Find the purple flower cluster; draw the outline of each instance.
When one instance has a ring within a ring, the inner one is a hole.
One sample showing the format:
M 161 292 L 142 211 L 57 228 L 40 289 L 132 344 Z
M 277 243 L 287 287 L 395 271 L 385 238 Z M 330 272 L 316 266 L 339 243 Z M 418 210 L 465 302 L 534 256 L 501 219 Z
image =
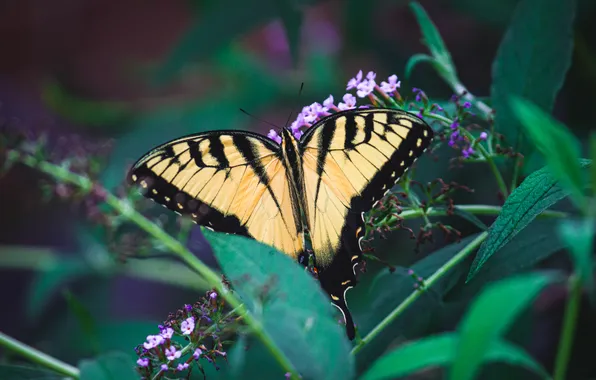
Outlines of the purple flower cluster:
M 137 346 L 136 351 L 139 358 L 137 362 L 139 372 L 146 378 L 151 378 L 160 373 L 191 371 L 192 365 L 196 364 L 202 373 L 203 369 L 199 359 L 204 359 L 217 366 L 215 362 L 218 357 L 227 359 L 227 354 L 223 349 L 223 345 L 218 336 L 226 325 L 232 323 L 232 316 L 224 316 L 222 312 L 224 306 L 223 301 L 214 290 L 207 292 L 205 297 L 193 305 L 186 305 L 176 313 L 170 315 L 163 325 L 159 325 L 159 335 L 148 335 L 145 342 L 141 345 Z M 209 342 L 212 348 L 208 349 L 203 342 Z M 182 340 L 187 342 L 184 347 L 178 342 Z
M 370 70 L 365 78 L 361 69 L 355 77 L 350 79 L 347 84 L 346 91 L 355 90 L 356 96 L 349 92 L 343 95 L 341 101 L 335 104 L 333 95 L 330 95 L 321 103 L 316 102 L 304 107 L 290 126 L 291 133 L 298 139 L 301 138 L 305 130 L 314 124 L 322 118 L 337 112 L 357 108 L 357 98 L 369 98 L 373 104 L 379 104 L 380 100 L 377 95 L 384 99 L 401 99 L 398 90 L 402 84 L 396 75 L 391 75 L 386 81 L 382 81 L 380 87 L 376 82 L 376 73 Z M 277 131 L 271 129 L 268 134 L 268 137 L 281 144 L 281 137 Z M 358 108 L 364 108 L 369 107 L 369 105 L 362 105 Z
M 453 96 L 451 100 L 456 105 L 457 115 L 449 127 L 450 131 L 448 145 L 453 148 L 457 149 L 461 149 L 461 154 L 464 159 L 470 158 L 474 156 L 477 151 L 473 148 L 481 141 L 485 141 L 488 137 L 487 132 L 481 132 L 479 136 L 475 140 L 471 141 L 463 135 L 462 127 L 460 121 L 473 114 L 466 110 L 471 109 L 471 103 L 467 101 L 462 104 L 459 103 L 459 97 Z
M 397 75 L 393 74 L 379 84 L 375 81 L 377 74 L 370 70 L 365 76 L 361 69 L 356 75 L 348 81 L 346 87 L 347 93 L 343 95 L 342 100 L 336 104 L 333 95 L 329 95 L 322 103 L 316 102 L 304 107 L 289 127 L 296 139 L 300 139 L 306 130 L 321 119 L 334 113 L 350 109 L 370 107 L 370 104 L 376 106 L 398 108 L 404 109 L 406 105 L 404 100 L 399 92 L 401 85 Z M 488 139 L 485 131 L 474 141 L 470 141 L 466 131 L 462 130 L 461 122 L 468 116 L 473 115 L 469 110 L 472 105 L 468 100 L 460 104 L 460 97 L 454 95 L 450 101 L 456 105 L 455 115 L 449 115 L 440 105 L 430 102 L 425 92 L 418 88 L 413 88 L 414 101 L 407 105 L 408 109 L 418 108 L 418 117 L 427 117 L 445 121 L 446 117 L 453 120 L 447 132 L 449 146 L 459 150 L 463 158 L 473 157 L 476 153 L 474 148 L 480 141 Z M 272 128 L 267 136 L 277 142 L 281 144 L 281 136 Z M 369 104 L 357 105 L 357 98 L 368 99 Z M 445 114 L 440 116 L 439 112 Z

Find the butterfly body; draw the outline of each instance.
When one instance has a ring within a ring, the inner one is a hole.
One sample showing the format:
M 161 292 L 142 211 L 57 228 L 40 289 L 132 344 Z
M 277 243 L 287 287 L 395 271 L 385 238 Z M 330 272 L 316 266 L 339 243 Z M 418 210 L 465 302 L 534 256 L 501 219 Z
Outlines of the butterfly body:
M 355 285 L 357 268 L 362 261 L 360 241 L 364 234 L 363 215 L 392 188 L 399 178 L 427 148 L 433 137 L 432 129 L 422 120 L 404 111 L 385 109 L 360 109 L 339 112 L 324 118 L 308 129 L 299 142 L 287 128 L 282 130 L 280 144 L 258 134 L 238 131 L 220 131 L 200 133 L 171 141 L 156 148 L 145 155 L 134 165 L 129 178 L 140 185 L 146 196 L 181 214 L 188 214 L 198 223 L 218 231 L 245 235 L 270 245 L 305 265 L 309 256 L 305 251 L 307 237 L 314 253 L 314 262 L 321 285 L 344 315 L 348 336 L 353 339 L 355 330 L 345 299 L 346 291 Z

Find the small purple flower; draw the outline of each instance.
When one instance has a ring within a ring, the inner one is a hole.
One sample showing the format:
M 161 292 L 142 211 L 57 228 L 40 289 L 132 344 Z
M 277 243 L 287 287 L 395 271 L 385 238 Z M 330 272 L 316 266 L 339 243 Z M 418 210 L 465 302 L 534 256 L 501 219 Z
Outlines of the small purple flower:
M 357 87 L 360 83 L 362 79 L 362 70 L 360 70 L 356 76 L 357 77 L 352 78 L 349 80 L 347 85 L 346 90 L 349 90 Z
M 304 133 L 300 130 L 295 130 L 297 131 L 293 132 L 294 137 L 298 140 L 301 138 Z
M 489 135 L 485 132 L 481 132 L 480 136 L 479 137 L 480 140 L 486 140 L 488 136 Z
M 376 77 L 376 73 L 372 72 L 374 71 L 369 71 L 366 77 L 369 81 L 374 81 Z
M 217 293 L 214 291 L 209 294 L 210 299 L 215 300 L 217 297 Z
M 316 102 L 308 106 L 304 107 L 302 111 L 302 113 L 304 117 L 304 121 L 309 124 L 315 122 L 321 115 L 326 113 L 328 110 L 327 108 L 322 106 L 320 103 Z
M 458 121 L 454 120 L 456 121 L 453 121 L 451 125 L 450 126 L 450 127 L 452 130 L 456 130 L 459 126 L 459 125 Z
M 162 371 L 168 371 L 168 365 L 164 363 L 164 365 L 163 363 L 160 367 Z
M 176 369 L 178 370 L 176 371 L 182 371 L 186 370 L 189 366 L 189 364 L 187 363 L 179 363 Z
M 189 312 L 192 311 L 192 305 L 186 304 L 184 306 L 185 310 Z
M 279 136 L 277 132 L 273 129 L 271 129 L 268 134 L 267 136 L 271 139 L 278 143 L 279 144 L 281 144 L 281 136 Z
M 469 109 L 470 107 L 471 109 L 471 103 L 467 101 L 465 103 L 464 101 L 463 108 Z
M 332 107 L 333 107 L 334 103 L 334 99 L 333 95 L 328 95 L 330 96 L 323 101 L 323 106 L 328 109 Z
M 462 135 L 461 137 L 458 130 L 455 130 L 451 135 L 450 137 L 449 146 L 453 147 L 455 145 L 456 141 L 461 140 L 463 139 Z
M 184 335 L 188 335 L 192 333 L 194 329 L 195 325 L 194 318 L 192 317 L 190 317 L 181 323 L 181 328 L 183 336 Z
M 412 269 L 408 269 L 408 275 L 410 275 L 410 276 L 414 274 L 414 271 Z
M 181 357 L 181 351 L 178 351 L 175 346 L 171 346 L 165 350 L 165 352 L 167 359 L 171 361 Z
M 144 348 L 148 350 L 160 345 L 164 342 L 164 338 L 160 335 L 151 335 L 147 336 L 147 341 L 143 343 Z
M 367 96 L 372 93 L 377 83 L 373 80 L 365 80 L 358 84 L 357 89 L 357 96 L 363 98 Z
M 471 146 L 466 149 L 464 149 L 462 150 L 462 154 L 464 158 L 468 158 L 475 152 L 473 148 Z
M 411 92 L 416 93 L 416 98 L 414 99 L 418 102 L 423 101 L 421 100 L 426 100 L 426 94 L 421 89 L 417 88 L 413 88 Z
M 306 123 L 304 120 L 304 115 L 301 113 L 299 113 L 296 120 L 291 124 L 290 129 L 293 131 L 291 132 L 295 132 L 298 130 L 303 126 L 307 124 Z
M 171 339 L 173 335 L 174 331 L 172 328 L 168 327 L 163 329 L 160 335 L 165 339 Z
M 136 361 L 137 365 L 141 367 L 147 367 L 149 364 L 149 359 L 147 358 L 141 358 Z
M 197 360 L 199 359 L 203 352 L 200 348 L 198 348 L 194 351 L 193 355 L 193 357 L 196 361 Z
M 392 93 L 398 89 L 396 88 L 400 88 L 401 82 L 396 79 L 398 79 L 397 75 L 394 74 L 388 78 L 388 82 L 382 81 L 381 84 L 381 90 L 388 94 Z
M 287 372 L 286 374 L 285 372 L 285 379 L 290 379 L 291 377 L 291 373 Z
M 343 102 L 338 103 L 338 108 L 343 111 L 343 110 L 354 109 L 356 105 L 356 98 L 351 94 L 348 93 L 343 96 Z

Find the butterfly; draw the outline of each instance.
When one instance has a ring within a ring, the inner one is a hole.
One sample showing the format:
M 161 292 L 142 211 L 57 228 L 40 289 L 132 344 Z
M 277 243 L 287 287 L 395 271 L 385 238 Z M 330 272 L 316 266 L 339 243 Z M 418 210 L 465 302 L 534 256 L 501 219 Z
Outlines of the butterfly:
M 355 335 L 355 327 L 346 302 L 346 291 L 357 284 L 357 270 L 363 261 L 361 243 L 365 231 L 364 216 L 394 185 L 431 143 L 433 136 L 433 129 L 420 118 L 401 110 L 381 108 L 344 110 L 324 117 L 306 131 L 298 141 L 287 128 L 282 129 L 280 144 L 260 134 L 244 131 L 214 131 L 195 134 L 173 140 L 154 148 L 139 159 L 132 168 L 128 177 L 130 183 L 140 185 L 143 194 L 179 214 L 189 215 L 195 222 L 217 231 L 244 235 L 271 246 L 305 265 L 312 264 L 322 287 L 328 294 L 332 302 L 343 314 L 347 335 L 351 341 Z M 306 243 L 312 248 L 313 255 L 307 254 Z

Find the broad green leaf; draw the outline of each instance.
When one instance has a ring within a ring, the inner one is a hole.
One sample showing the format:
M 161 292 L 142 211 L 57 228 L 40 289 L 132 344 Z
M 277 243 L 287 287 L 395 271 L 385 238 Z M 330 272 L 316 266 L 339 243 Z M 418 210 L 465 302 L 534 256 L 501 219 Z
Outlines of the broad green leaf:
M 472 305 L 464 317 L 458 328 L 460 335 L 457 351 L 457 356 L 450 370 L 450 379 L 465 380 L 473 379 L 484 359 L 487 352 L 497 339 L 505 334 L 518 315 L 524 310 L 545 287 L 555 281 L 557 277 L 540 273 L 510 278 L 496 283 L 486 288 Z
M 542 109 L 548 112 L 552 109 L 555 98 L 562 85 L 571 62 L 573 43 L 573 24 L 575 12 L 575 0 L 521 0 L 517 6 L 508 28 L 502 40 L 493 64 L 492 73 L 493 81 L 491 89 L 492 104 L 495 111 L 495 123 L 497 131 L 505 135 L 511 144 L 516 144 L 521 131 L 519 122 L 510 109 L 508 102 L 511 95 L 526 97 L 534 102 Z M 530 150 L 521 150 L 525 153 Z
M 362 376 L 360 380 L 372 380 L 393 379 L 413 374 L 421 370 L 439 366 L 446 367 L 453 362 L 456 357 L 459 341 L 457 334 L 451 333 L 447 333 L 433 336 L 407 343 L 390 352 L 374 362 L 370 369 Z M 484 362 L 503 362 L 512 365 L 524 367 L 545 379 L 549 378 L 548 372 L 521 348 L 505 341 L 496 339 L 488 348 Z
M 510 105 L 514 113 L 520 121 L 530 139 L 542 154 L 555 178 L 571 192 L 572 198 L 578 207 L 582 207 L 586 204 L 583 195 L 583 183 L 580 162 L 580 156 L 581 148 L 579 142 L 569 131 L 566 127 L 545 113 L 531 101 L 517 97 L 512 97 Z
M 90 359 L 82 360 L 79 365 L 80 371 L 80 380 L 108 380 L 131 379 L 135 379 L 139 378 L 139 375 L 135 369 L 136 365 L 135 363 L 129 355 L 119 352 L 113 352 L 102 355 L 95 359 Z
M 35 380 L 65 380 L 65 375 L 45 369 L 41 368 L 29 367 L 25 366 L 15 365 L 0 364 L 0 378 L 9 380 L 10 379 Z
M 303 267 L 287 256 L 266 245 L 241 236 L 228 235 L 204 230 L 205 236 L 210 243 L 226 277 L 232 282 L 235 290 L 253 315 L 258 319 L 277 346 L 289 359 L 303 377 L 315 379 L 342 378 L 350 379 L 354 376 L 353 356 L 349 355 L 350 346 L 344 329 L 333 316 L 333 309 L 328 298 L 316 280 L 305 271 Z
M 443 295 L 450 291 L 465 273 L 467 264 L 463 263 L 452 268 L 399 316 L 395 321 L 385 328 L 383 332 L 365 346 L 357 355 L 358 369 L 368 367 L 370 363 L 380 357 L 395 340 L 408 339 L 414 339 L 424 336 L 430 328 L 432 315 L 442 307 L 441 302 Z M 378 273 L 376 277 L 369 279 L 370 275 L 362 276 L 362 282 L 348 293 L 348 303 L 353 310 L 360 335 L 364 336 L 380 322 L 415 290 L 414 286 L 415 282 L 403 267 L 392 273 L 385 269 Z M 461 240 L 460 242 L 451 244 L 428 255 L 410 267 L 419 276 L 427 278 L 440 268 L 469 243 L 479 236 L 475 234 Z M 396 250 L 395 255 L 401 253 Z
M 438 30 L 422 6 L 417 2 L 411 2 L 410 6 L 416 17 L 423 36 L 423 42 L 429 49 L 433 57 L 435 58 L 437 65 L 433 65 L 438 71 L 441 76 L 443 76 L 448 83 L 453 83 L 456 77 L 456 70 L 449 52 Z
M 589 218 L 575 221 L 568 219 L 561 222 L 560 227 L 560 235 L 562 239 L 566 244 L 571 256 L 575 270 L 582 284 L 594 302 L 593 252 L 595 228 L 593 219 Z
M 487 261 L 538 216 L 542 212 L 569 195 L 569 191 L 561 187 L 548 168 L 543 168 L 528 176 L 510 195 L 503 206 L 500 214 L 489 229 L 489 235 L 480 248 L 471 267 L 467 280 L 470 281 Z M 587 161 L 581 161 L 580 165 L 585 166 L 589 165 Z
M 470 281 L 455 288 L 447 295 L 447 302 L 454 302 L 468 300 L 477 295 L 486 285 L 512 275 L 527 271 L 534 267 L 539 263 L 554 254 L 565 249 L 565 245 L 557 233 L 560 220 L 554 218 L 543 220 L 539 219 L 535 220 L 513 237 L 509 243 L 482 266 Z

